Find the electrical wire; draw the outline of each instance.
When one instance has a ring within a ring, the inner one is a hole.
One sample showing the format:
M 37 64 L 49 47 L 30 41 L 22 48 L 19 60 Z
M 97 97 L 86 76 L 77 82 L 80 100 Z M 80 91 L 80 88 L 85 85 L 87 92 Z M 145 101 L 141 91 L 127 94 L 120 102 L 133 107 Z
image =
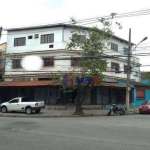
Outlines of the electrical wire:
M 145 15 L 149 15 L 150 13 L 150 9 L 144 9 L 146 10 L 142 10 L 130 12 L 118 14 L 115 16 L 113 18 L 118 18 L 131 17 Z M 85 19 L 81 19 L 76 21 L 76 24 L 84 24 L 85 26 L 86 22 L 88 24 L 99 22 L 99 21 L 96 20 L 99 19 L 103 19 L 105 20 L 112 19 L 112 17 L 108 16 L 99 16 L 101 17 L 97 17 Z M 67 21 L 63 22 L 58 23 L 60 24 L 71 24 L 71 23 L 70 21 Z M 55 25 L 53 24 L 55 23 L 50 23 L 52 24 L 45 24 L 45 26 Z M 37 31 L 40 32 L 45 32 L 46 30 L 44 31 Z M 1 34 L 4 35 L 8 35 L 6 34 Z M 6 30 L 5 28 L 4 30 Z M 35 33 L 37 33 L 36 31 Z

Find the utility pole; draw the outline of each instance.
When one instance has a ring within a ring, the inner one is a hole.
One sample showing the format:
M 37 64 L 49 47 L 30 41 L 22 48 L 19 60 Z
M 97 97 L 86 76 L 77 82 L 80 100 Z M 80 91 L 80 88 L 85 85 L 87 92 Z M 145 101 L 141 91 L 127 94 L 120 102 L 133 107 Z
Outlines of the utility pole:
M 144 37 L 134 48 L 131 52 L 131 27 L 129 30 L 129 40 L 128 51 L 128 55 L 127 59 L 128 57 L 127 64 L 127 80 L 126 84 L 127 82 L 126 87 L 126 102 L 127 114 L 129 114 L 129 108 L 130 94 L 131 87 L 130 86 L 130 81 L 131 67 L 132 69 L 131 64 L 131 55 L 132 53 L 136 48 L 139 44 L 146 40 L 147 40 L 148 37 Z
M 130 85 L 130 80 L 131 66 L 131 59 L 130 61 L 131 53 L 131 27 L 129 30 L 129 38 L 128 53 L 127 68 L 127 77 L 126 92 L 126 102 L 127 114 L 129 114 L 129 106 L 130 92 L 130 87 L 129 89 Z
M 2 27 L 0 27 L 0 38 L 1 40 L 2 31 Z

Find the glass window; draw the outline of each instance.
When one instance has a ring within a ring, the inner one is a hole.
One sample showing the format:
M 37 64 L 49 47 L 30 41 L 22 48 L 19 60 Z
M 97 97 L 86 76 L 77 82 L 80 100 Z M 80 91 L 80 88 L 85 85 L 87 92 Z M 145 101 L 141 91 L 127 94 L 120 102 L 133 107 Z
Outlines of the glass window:
M 128 55 L 128 48 L 124 47 L 123 50 L 124 50 L 124 54 L 127 55 Z
M 18 103 L 19 99 L 14 99 L 9 102 L 10 103 Z
M 22 98 L 22 102 L 29 102 L 29 99 L 27 98 Z
M 124 65 L 124 72 L 126 75 L 128 67 L 127 65 Z
M 81 35 L 73 34 L 72 36 L 72 40 L 76 43 L 84 43 L 86 40 L 86 36 L 85 35 Z
M 28 39 L 32 39 L 32 36 L 28 36 Z
M 150 101 L 148 101 L 147 104 L 150 104 Z
M 41 35 L 41 44 L 46 43 L 54 43 L 54 34 L 48 34 L 44 35 Z
M 72 67 L 76 67 L 79 66 L 79 60 L 71 58 L 71 65 Z
M 18 68 L 22 68 L 20 62 L 22 60 L 18 59 L 15 59 L 17 60 L 12 60 L 12 68 L 14 69 Z
M 114 43 L 111 43 L 111 49 L 115 51 L 118 51 L 118 45 Z
M 14 41 L 14 46 L 22 46 L 26 44 L 26 37 L 22 37 L 20 38 L 15 38 Z
M 53 66 L 54 66 L 54 57 L 50 57 L 48 58 L 43 58 L 44 62 L 44 67 Z
M 112 61 L 111 65 L 111 69 L 115 69 L 115 71 L 119 71 L 119 64 L 117 63 L 113 63 Z

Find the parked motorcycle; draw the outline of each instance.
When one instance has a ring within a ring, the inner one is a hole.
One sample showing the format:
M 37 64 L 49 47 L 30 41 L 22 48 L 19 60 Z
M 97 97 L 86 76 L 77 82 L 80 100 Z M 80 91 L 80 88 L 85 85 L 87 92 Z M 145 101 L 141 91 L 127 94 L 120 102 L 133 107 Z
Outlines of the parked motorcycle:
M 109 117 L 112 112 L 115 114 L 124 115 L 126 111 L 126 110 L 125 106 L 121 106 L 121 107 L 116 106 L 116 104 L 112 104 L 110 110 L 109 110 L 107 115 L 108 115 Z

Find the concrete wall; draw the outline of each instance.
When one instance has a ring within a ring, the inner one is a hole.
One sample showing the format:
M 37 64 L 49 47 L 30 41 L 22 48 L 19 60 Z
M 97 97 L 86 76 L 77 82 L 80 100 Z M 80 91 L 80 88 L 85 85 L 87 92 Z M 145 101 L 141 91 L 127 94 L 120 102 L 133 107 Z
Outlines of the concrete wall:
M 133 106 L 138 107 L 142 104 L 140 103 L 142 103 L 147 100 L 150 100 L 150 89 L 145 89 L 145 98 L 136 98 L 136 89 L 133 90 L 134 94 L 133 98 L 134 96 L 134 102 Z
M 7 42 L 7 49 L 6 53 L 13 53 L 30 52 L 46 50 L 65 49 L 65 45 L 62 39 L 63 34 L 61 26 L 56 28 L 52 28 L 38 29 L 27 30 L 17 31 L 8 31 Z M 40 42 L 41 38 L 42 37 L 40 36 L 46 34 L 54 34 L 54 43 L 49 43 L 41 44 Z M 26 45 L 24 46 L 14 46 L 14 38 L 20 38 L 22 37 L 26 37 Z M 39 38 L 34 38 L 34 35 L 37 34 L 39 35 Z M 49 44 L 50 45 L 53 44 L 54 46 L 54 48 L 49 48 Z M 28 36 L 33 36 L 33 38 L 32 39 L 28 39 Z
M 69 39 L 72 35 L 71 31 L 73 30 L 71 28 L 55 27 L 54 28 L 36 29 L 29 30 L 15 31 L 8 31 L 7 42 L 7 48 L 6 53 L 9 54 L 15 53 L 19 55 L 25 55 L 25 52 L 30 52 L 30 53 L 35 55 L 37 51 L 41 51 L 44 53 L 39 55 L 41 56 L 45 56 L 43 55 L 49 56 L 53 56 L 57 57 L 64 56 L 77 56 L 77 51 L 78 53 L 79 49 L 73 50 L 67 50 L 66 47 L 67 42 L 69 42 Z M 43 70 L 46 71 L 67 71 L 71 71 L 70 68 L 70 60 L 55 60 L 54 65 L 55 63 L 54 67 L 44 67 Z M 124 42 L 119 39 L 114 38 L 109 41 L 118 44 L 119 50 L 120 51 L 116 52 L 110 49 L 110 44 L 105 50 L 104 48 L 104 53 L 107 55 L 123 55 L 123 47 L 128 47 L 128 43 Z M 127 65 L 125 57 L 119 58 L 121 57 L 117 58 L 111 58 L 107 59 L 108 64 L 108 68 L 111 69 L 111 62 L 114 62 L 119 64 L 120 66 L 119 71 L 124 71 L 124 65 Z M 16 71 L 16 69 L 12 70 L 11 58 L 7 56 L 6 73 L 4 74 L 23 74 L 22 69 L 17 69 L 18 72 L 10 72 L 12 71 Z M 54 33 L 54 43 L 49 43 L 42 44 L 40 43 L 41 35 L 48 34 L 52 34 L 50 33 Z M 107 70 L 108 71 L 103 73 L 109 77 L 120 78 L 124 79 L 126 78 L 126 74 L 124 74 L 124 72 L 118 74 L 114 72 L 110 72 Z M 18 38 L 21 37 L 26 37 L 26 45 L 24 46 L 14 46 L 14 38 Z M 139 76 L 135 77 L 132 73 L 131 75 L 131 79 L 135 79 L 133 80 L 138 81 L 140 80 Z M 35 40 L 34 36 L 35 34 L 39 34 L 39 38 Z M 49 48 L 49 44 L 53 44 L 54 46 L 53 48 Z M 33 35 L 33 39 L 28 39 L 28 35 L 29 36 Z M 134 71 L 135 70 L 139 72 L 139 68 L 134 67 Z M 135 59 L 135 63 L 139 63 L 139 59 Z M 31 72 L 27 74 L 33 74 L 33 72 Z M 58 51 L 63 49 L 63 52 Z

